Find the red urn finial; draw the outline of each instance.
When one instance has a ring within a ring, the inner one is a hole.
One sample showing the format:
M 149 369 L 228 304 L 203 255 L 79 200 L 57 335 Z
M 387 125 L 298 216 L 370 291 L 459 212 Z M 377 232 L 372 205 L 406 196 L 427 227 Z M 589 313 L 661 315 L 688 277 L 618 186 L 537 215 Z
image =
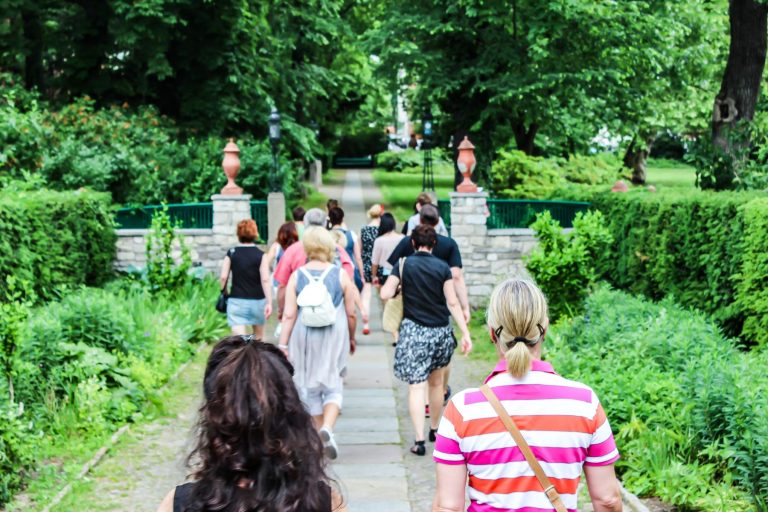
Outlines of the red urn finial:
M 464 178 L 463 182 L 457 186 L 457 192 L 471 193 L 479 191 L 477 185 L 471 181 L 471 176 L 476 164 L 476 159 L 474 153 L 475 146 L 470 142 L 466 135 L 458 147 L 459 153 L 457 160 L 457 165 Z
M 228 181 L 224 188 L 220 191 L 222 195 L 242 195 L 243 189 L 235 184 L 235 179 L 240 169 L 239 149 L 232 137 L 223 150 L 224 156 L 222 163 L 222 167 L 226 176 Z

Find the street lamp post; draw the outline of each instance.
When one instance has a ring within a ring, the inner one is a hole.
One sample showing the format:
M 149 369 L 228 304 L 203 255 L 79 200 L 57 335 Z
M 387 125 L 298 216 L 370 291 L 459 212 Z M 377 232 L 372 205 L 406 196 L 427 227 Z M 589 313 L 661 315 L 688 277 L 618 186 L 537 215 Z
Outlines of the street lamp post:
M 278 159 L 279 143 L 281 135 L 280 118 L 278 110 L 273 107 L 268 120 L 269 130 L 269 139 L 271 146 L 273 161 L 272 171 L 269 175 L 269 188 L 270 192 L 276 192 L 280 190 L 280 184 L 278 180 L 279 174 L 279 166 Z
M 429 108 L 428 108 L 422 119 L 423 138 L 422 143 L 422 148 L 424 152 L 423 173 L 423 182 L 422 191 L 435 193 L 434 178 L 432 162 L 432 156 L 431 152 L 433 141 L 433 117 Z

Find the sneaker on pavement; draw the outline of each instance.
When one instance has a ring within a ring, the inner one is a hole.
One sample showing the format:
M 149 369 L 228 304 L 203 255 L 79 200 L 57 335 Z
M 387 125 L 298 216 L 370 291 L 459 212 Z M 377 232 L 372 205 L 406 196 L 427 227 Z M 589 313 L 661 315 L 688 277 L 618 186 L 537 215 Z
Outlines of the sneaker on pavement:
M 430 410 L 429 405 L 425 405 L 425 417 L 430 417 Z
M 326 456 L 331 460 L 335 460 L 338 456 L 338 447 L 336 443 L 332 432 L 326 427 L 323 427 L 318 431 L 324 446 L 324 452 Z
M 443 405 L 446 406 L 452 394 L 452 391 L 450 385 L 448 385 L 446 390 L 444 394 L 444 401 Z

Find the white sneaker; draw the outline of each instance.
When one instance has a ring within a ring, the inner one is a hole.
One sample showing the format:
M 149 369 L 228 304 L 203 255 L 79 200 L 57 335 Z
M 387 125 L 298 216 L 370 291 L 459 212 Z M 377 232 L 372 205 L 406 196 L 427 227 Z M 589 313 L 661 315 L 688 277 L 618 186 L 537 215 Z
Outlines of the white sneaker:
M 334 460 L 338 457 L 338 447 L 336 443 L 332 432 L 326 427 L 323 427 L 318 431 L 324 446 L 324 453 L 329 459 Z
M 276 327 L 274 332 L 274 336 L 276 340 L 279 340 L 281 332 L 282 323 L 278 323 Z

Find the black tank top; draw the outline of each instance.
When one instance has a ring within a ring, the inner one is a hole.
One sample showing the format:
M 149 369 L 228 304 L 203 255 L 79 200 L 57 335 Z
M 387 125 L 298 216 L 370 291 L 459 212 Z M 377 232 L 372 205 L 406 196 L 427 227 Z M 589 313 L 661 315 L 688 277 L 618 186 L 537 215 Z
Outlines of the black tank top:
M 173 512 L 184 512 L 188 504 L 195 482 L 190 482 L 176 487 L 173 504 Z M 319 485 L 323 494 L 323 500 L 320 509 L 315 511 L 307 509 L 306 512 L 332 512 L 332 506 L 331 489 L 325 482 L 320 482 Z
M 260 300 L 266 298 L 261 283 L 260 269 L 263 253 L 257 246 L 238 246 L 229 250 L 227 254 L 231 261 L 232 283 L 230 297 L 236 298 Z

